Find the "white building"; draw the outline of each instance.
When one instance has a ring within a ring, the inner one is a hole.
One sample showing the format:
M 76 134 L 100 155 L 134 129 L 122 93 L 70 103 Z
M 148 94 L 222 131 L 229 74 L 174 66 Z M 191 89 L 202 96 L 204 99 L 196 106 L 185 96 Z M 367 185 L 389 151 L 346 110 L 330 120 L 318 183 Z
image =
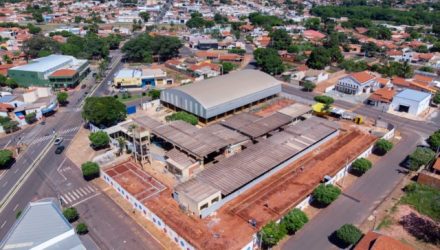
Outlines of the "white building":
M 348 94 L 357 95 L 364 93 L 369 93 L 373 90 L 379 87 L 379 84 L 376 79 L 376 76 L 366 71 L 361 72 L 353 73 L 342 78 L 338 82 L 335 88 L 337 91 Z
M 417 116 L 428 108 L 431 97 L 430 93 L 423 92 L 410 89 L 406 89 L 394 96 L 393 100 L 391 104 L 391 109 L 401 112 L 405 112 Z

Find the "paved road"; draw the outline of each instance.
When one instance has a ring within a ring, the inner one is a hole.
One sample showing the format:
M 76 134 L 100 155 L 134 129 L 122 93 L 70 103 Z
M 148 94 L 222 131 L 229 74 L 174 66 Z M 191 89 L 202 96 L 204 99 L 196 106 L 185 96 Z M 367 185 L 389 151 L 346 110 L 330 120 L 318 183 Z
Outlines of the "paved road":
M 399 165 L 405 158 L 410 153 L 430 135 L 434 131 L 440 127 L 440 123 L 437 120 L 428 122 L 415 121 L 382 112 L 371 107 L 363 105 L 357 105 L 339 100 L 335 100 L 335 105 L 347 109 L 352 109 L 356 113 L 374 118 L 378 117 L 397 126 L 402 136 L 401 142 L 397 144 L 393 150 L 378 161 L 373 169 L 368 172 L 350 187 L 345 192 L 339 199 L 322 211 L 301 230 L 287 241 L 282 247 L 284 249 L 307 249 L 314 250 L 333 249 L 337 248 L 329 238 L 335 230 L 345 223 L 359 224 L 363 221 L 373 212 L 375 208 L 394 188 L 399 183 L 403 177 L 398 170 L 403 170 Z M 314 93 L 307 93 L 290 86 L 283 86 L 283 91 L 290 94 L 299 96 L 308 100 L 313 100 Z
M 385 156 L 369 171 L 350 187 L 346 190 L 344 194 L 328 207 L 324 209 L 298 232 L 285 243 L 281 248 L 288 250 L 299 249 L 320 250 L 337 248 L 328 238 L 332 233 L 345 223 L 359 224 L 369 216 L 380 202 L 387 196 L 400 181 L 404 175 L 399 173 L 399 169 L 404 170 L 397 164 L 404 160 L 405 156 L 411 152 L 421 141 L 421 137 L 408 131 L 404 131 L 402 141 L 389 153 Z
M 89 249 L 158 249 L 162 248 L 155 239 L 139 226 L 105 195 L 99 193 L 96 187 L 84 181 L 79 169 L 65 157 L 64 153 L 60 155 L 54 154 L 55 147 L 51 142 L 53 130 L 64 138 L 63 144 L 67 147 L 83 123 L 80 112 L 83 101 L 87 95 L 105 95 L 109 91 L 106 84 L 102 84 L 95 88 L 85 88 L 71 94 L 69 98 L 70 104 L 62 108 L 54 115 L 46 119 L 46 125 L 38 125 L 14 134 L 19 134 L 28 145 L 27 150 L 20 155 L 15 163 L 9 170 L 1 172 L 0 181 L 0 200 L 18 185 L 17 191 L 6 205 L 0 204 L 0 239 L 5 235 L 14 222 L 16 213 L 25 208 L 28 202 L 46 197 L 56 197 L 62 200 L 63 205 L 77 207 L 83 220 L 90 226 L 90 232 L 83 241 Z M 120 51 L 112 51 L 112 57 L 111 68 L 103 80 L 106 83 L 121 66 L 120 60 L 122 56 Z M 42 161 L 36 165 L 33 171 L 26 180 L 22 181 L 20 186 L 17 182 L 47 145 L 50 147 L 47 154 L 42 154 Z M 8 143 L 12 136 L 0 139 L 0 145 Z

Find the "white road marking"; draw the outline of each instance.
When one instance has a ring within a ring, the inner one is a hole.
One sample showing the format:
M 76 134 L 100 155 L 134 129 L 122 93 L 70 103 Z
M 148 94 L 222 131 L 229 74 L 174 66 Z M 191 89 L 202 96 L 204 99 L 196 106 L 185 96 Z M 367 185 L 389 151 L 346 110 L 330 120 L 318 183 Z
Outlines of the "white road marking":
M 78 205 L 90 199 L 95 197 L 101 193 L 97 193 L 93 195 L 88 197 L 87 198 L 80 201 L 76 203 L 71 205 L 73 207 Z
M 4 187 L 6 186 L 8 182 L 7 181 L 1 186 Z
M 85 188 L 86 188 L 92 192 L 93 192 L 96 190 L 90 186 L 86 186 Z
M 58 167 L 57 170 L 58 173 L 63 177 L 64 181 L 67 181 L 67 178 L 61 173 L 60 169 L 67 159 L 68 158 L 64 158 L 64 159 Z
M 78 192 L 84 193 L 82 194 L 86 195 L 89 193 L 84 190 L 85 189 L 80 188 L 79 187 Z
M 12 139 L 10 139 L 4 147 L 3 149 L 4 149 L 11 143 Z
M 18 208 L 19 204 L 16 204 L 16 205 L 13 210 L 15 212 L 16 209 Z
M 72 193 L 76 198 L 77 199 L 78 199 L 83 195 L 79 195 L 74 191 L 73 190 L 71 191 Z
M 65 203 L 69 203 L 73 201 L 72 200 L 68 194 L 65 194 L 60 197 L 66 197 L 64 198 L 68 200 L 69 201 Z
M 0 229 L 4 227 L 7 221 L 4 221 L 0 227 Z
M 64 204 L 67 204 L 68 203 L 65 198 L 61 195 L 60 197 Z
M 15 173 L 17 173 L 19 169 L 17 167 L 14 172 Z

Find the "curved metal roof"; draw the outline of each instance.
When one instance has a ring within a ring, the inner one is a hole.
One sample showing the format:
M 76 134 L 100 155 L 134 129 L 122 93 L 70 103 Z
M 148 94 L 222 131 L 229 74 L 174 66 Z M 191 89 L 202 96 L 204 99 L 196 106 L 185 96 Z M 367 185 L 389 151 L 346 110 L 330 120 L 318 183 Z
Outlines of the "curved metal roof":
M 242 98 L 249 95 L 263 91 L 267 89 L 281 84 L 281 82 L 266 73 L 256 70 L 246 69 L 217 77 L 200 81 L 195 83 L 174 88 L 173 91 L 180 91 L 192 97 L 202 105 L 206 109 L 212 108 L 230 101 Z

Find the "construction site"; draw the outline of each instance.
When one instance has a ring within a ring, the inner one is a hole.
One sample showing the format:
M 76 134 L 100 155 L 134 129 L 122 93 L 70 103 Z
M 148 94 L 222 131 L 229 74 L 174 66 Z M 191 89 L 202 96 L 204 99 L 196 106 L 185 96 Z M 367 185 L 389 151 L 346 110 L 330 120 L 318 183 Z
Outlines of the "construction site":
M 155 172 L 157 179 L 153 178 L 152 168 L 145 165 L 141 168 L 136 164 L 129 162 L 104 170 L 104 179 L 123 195 L 127 192 L 126 198 L 151 221 L 183 249 L 248 249 L 252 249 L 257 243 L 257 232 L 270 221 L 278 220 L 295 207 L 302 209 L 308 206 L 311 193 L 321 183 L 330 181 L 335 182 L 345 176 L 350 163 L 359 157 L 369 153 L 378 137 L 372 134 L 370 126 L 362 126 L 346 121 L 319 118 L 312 115 L 310 107 L 287 100 L 274 101 L 255 112 L 243 112 L 202 128 L 190 128 L 186 125 L 173 123 L 165 124 L 145 122 L 150 127 L 142 127 L 151 133 L 148 137 L 161 139 L 161 146 L 165 143 L 169 144 L 164 155 L 162 173 Z M 175 172 L 171 174 L 169 166 L 170 160 L 175 166 L 179 162 L 190 167 L 197 165 L 197 171 L 190 171 L 188 178 L 176 178 Z M 195 207 L 188 206 L 187 201 L 193 202 L 195 198 L 200 200 Z M 172 181 L 158 181 L 162 178 L 167 178 Z

